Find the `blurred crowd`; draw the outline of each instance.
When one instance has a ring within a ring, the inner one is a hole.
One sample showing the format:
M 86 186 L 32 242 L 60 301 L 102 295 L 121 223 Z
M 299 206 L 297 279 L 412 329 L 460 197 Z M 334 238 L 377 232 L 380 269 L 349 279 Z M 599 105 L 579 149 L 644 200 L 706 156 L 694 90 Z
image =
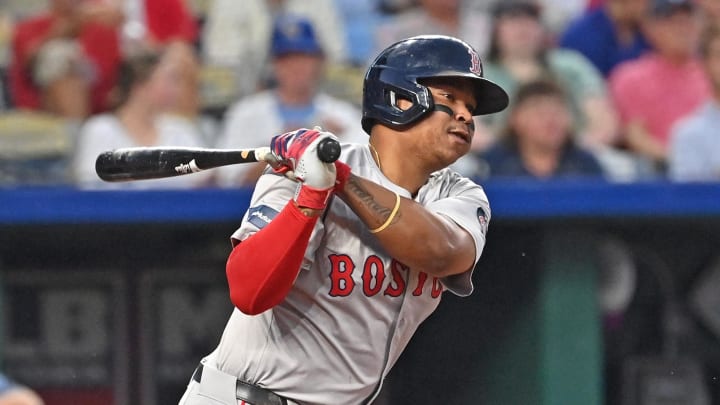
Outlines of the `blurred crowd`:
M 510 108 L 500 113 L 476 118 L 472 152 L 454 164 L 454 170 L 481 181 L 512 178 L 537 179 L 577 178 L 612 182 L 667 181 L 720 181 L 720 0 L 126 0 L 3 0 L 0 9 L 0 187 L 22 185 L 68 185 L 91 189 L 251 187 L 265 165 L 236 165 L 174 178 L 121 183 L 102 182 L 95 173 L 95 159 L 103 151 L 132 146 L 169 146 L 227 148 L 267 146 L 271 137 L 288 130 L 319 125 L 346 142 L 367 143 L 367 135 L 360 126 L 362 79 L 375 54 L 395 41 L 419 34 L 442 34 L 460 37 L 480 52 L 485 76 L 504 87 L 511 96 Z M 41 404 L 32 392 L 0 375 L 0 404 Z
M 236 148 L 266 146 L 272 136 L 294 128 L 319 125 L 347 142 L 368 142 L 360 125 L 362 77 L 375 54 L 396 40 L 420 34 L 447 34 L 465 39 L 481 53 L 485 75 L 511 93 L 511 106 L 501 113 L 478 117 L 471 153 L 453 165 L 458 172 L 481 180 L 512 177 L 542 179 L 577 177 L 617 182 L 656 180 L 691 181 L 720 181 L 720 110 L 720 0 L 209 0 L 6 0 L 0 12 L 0 184 L 69 184 L 84 188 L 171 188 L 252 186 L 264 166 L 240 165 L 175 178 L 124 183 L 104 183 L 95 175 L 94 160 L 102 151 L 131 146 L 171 146 Z

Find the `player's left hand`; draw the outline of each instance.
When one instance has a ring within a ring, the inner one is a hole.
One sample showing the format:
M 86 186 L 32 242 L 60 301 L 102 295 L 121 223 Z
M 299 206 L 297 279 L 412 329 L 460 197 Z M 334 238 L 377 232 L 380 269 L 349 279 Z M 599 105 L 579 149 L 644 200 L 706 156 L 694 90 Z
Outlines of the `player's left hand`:
M 323 162 L 319 159 L 317 149 L 320 142 L 328 138 L 337 139 L 332 133 L 323 131 L 318 127 L 312 130 L 304 128 L 282 134 L 272 138 L 270 149 L 280 163 L 272 170 L 300 182 L 295 196 L 295 200 L 299 206 L 316 209 L 323 209 L 335 186 L 336 176 L 336 164 Z

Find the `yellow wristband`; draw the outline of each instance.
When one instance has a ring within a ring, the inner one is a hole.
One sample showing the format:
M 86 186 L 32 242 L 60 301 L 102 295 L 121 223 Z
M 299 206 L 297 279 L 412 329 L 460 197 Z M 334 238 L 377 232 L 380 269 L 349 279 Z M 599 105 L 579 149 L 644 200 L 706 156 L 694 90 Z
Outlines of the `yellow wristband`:
M 386 221 L 379 227 L 374 229 L 369 230 L 371 234 L 372 233 L 377 233 L 382 231 L 388 227 L 396 215 L 399 210 L 401 199 L 401 198 L 398 193 L 394 193 L 396 194 L 396 202 L 394 207 Z

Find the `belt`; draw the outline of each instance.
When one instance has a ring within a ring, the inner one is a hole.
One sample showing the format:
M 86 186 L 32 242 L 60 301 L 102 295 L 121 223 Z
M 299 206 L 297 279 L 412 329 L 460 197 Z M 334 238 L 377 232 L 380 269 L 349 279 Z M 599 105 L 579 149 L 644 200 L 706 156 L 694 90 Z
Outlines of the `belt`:
M 239 380 L 236 381 L 236 398 L 247 402 L 253 405 L 288 405 L 287 400 L 271 391 L 261 387 Z M 203 364 L 199 364 L 192 376 L 193 380 L 199 383 L 201 382 L 203 370 Z

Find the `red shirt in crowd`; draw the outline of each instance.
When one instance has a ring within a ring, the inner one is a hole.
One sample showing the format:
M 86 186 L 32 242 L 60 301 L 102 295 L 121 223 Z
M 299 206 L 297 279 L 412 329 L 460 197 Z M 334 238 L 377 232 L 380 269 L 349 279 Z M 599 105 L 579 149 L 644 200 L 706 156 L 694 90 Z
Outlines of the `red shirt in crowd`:
M 37 109 L 41 108 L 40 91 L 32 82 L 32 72 L 29 65 L 30 59 L 39 46 L 46 38 L 56 18 L 51 14 L 44 14 L 18 23 L 15 28 L 12 44 L 12 59 L 9 71 L 11 95 L 14 105 L 19 108 Z M 108 96 L 116 80 L 117 69 L 121 57 L 119 35 L 117 29 L 100 24 L 88 23 L 83 26 L 77 39 L 87 57 L 93 66 L 95 79 L 92 86 L 91 103 L 92 112 L 96 113 L 108 109 Z
M 15 29 L 12 47 L 12 60 L 10 68 L 10 88 L 14 105 L 20 108 L 39 109 L 41 105 L 39 89 L 33 84 L 31 71 L 28 63 L 32 54 L 45 39 L 55 19 L 52 14 L 45 14 L 18 23 Z M 117 70 L 121 57 L 121 42 L 119 29 L 96 23 L 89 23 L 84 26 L 77 39 L 88 58 L 94 66 L 95 80 L 92 87 L 91 102 L 92 113 L 102 112 L 109 108 L 108 96 L 115 83 Z M 180 40 L 192 43 L 198 38 L 198 27 L 195 18 L 182 0 L 153 0 L 145 2 L 145 16 L 148 33 L 148 41 L 153 44 L 164 44 L 173 40 Z
M 153 0 L 151 1 L 145 0 L 145 13 L 151 40 L 157 43 L 166 43 L 172 40 L 181 40 L 192 43 L 197 39 L 198 31 L 197 22 L 183 0 Z

